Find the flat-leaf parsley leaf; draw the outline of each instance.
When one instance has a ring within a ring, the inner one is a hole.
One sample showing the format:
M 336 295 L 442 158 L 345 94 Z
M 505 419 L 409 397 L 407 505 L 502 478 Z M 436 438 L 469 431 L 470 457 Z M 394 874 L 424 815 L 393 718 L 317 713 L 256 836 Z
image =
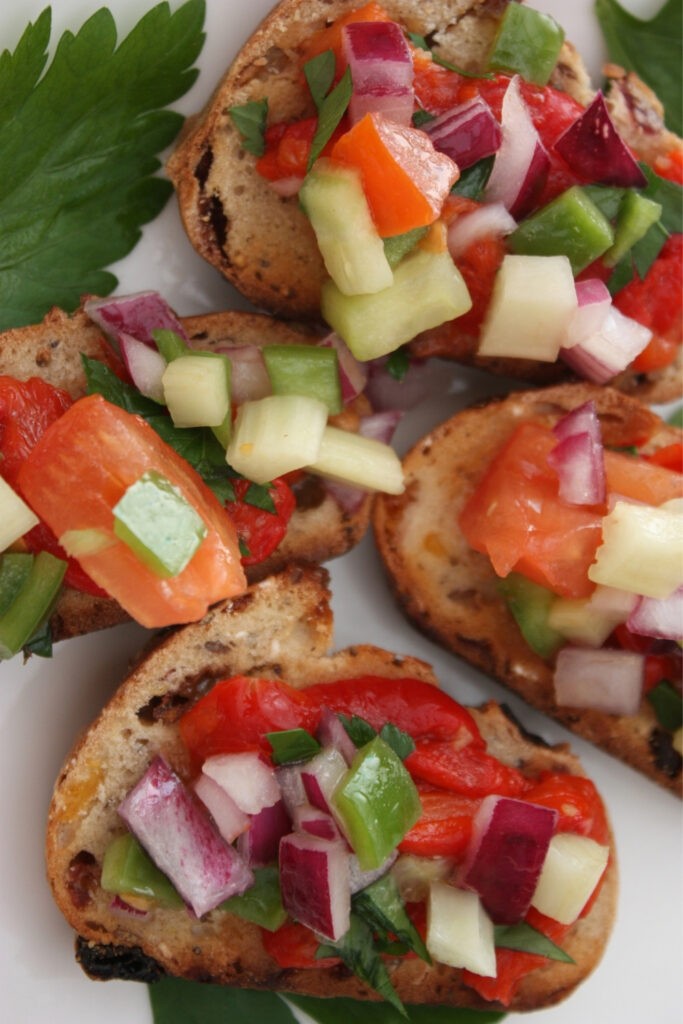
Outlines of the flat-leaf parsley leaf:
M 199 73 L 192 65 L 203 47 L 204 0 L 189 0 L 172 14 L 166 1 L 149 10 L 117 47 L 117 28 L 108 8 L 97 10 L 75 34 L 68 31 L 61 36 L 49 66 L 47 52 L 52 25 L 49 7 L 24 32 L 14 51 L 0 53 L 0 330 L 38 321 L 54 304 L 73 311 L 84 293 L 109 294 L 118 283 L 114 275 L 103 268 L 127 255 L 141 237 L 141 226 L 156 217 L 173 191 L 170 182 L 155 175 L 161 165 L 158 154 L 173 142 L 184 120 L 181 114 L 165 108 L 186 92 Z

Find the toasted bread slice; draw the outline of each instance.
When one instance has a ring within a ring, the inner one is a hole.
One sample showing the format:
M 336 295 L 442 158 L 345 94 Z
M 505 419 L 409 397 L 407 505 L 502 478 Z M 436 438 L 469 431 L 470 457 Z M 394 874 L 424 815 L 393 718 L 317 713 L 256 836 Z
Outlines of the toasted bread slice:
M 649 701 L 644 700 L 637 715 L 621 717 L 592 710 L 561 707 L 554 702 L 553 666 L 533 652 L 521 635 L 497 588 L 498 580 L 487 557 L 471 549 L 457 526 L 458 516 L 493 457 L 519 422 L 528 418 L 551 425 L 565 413 L 591 399 L 596 403 L 606 445 L 619 446 L 624 437 L 649 436 L 653 450 L 681 439 L 681 431 L 668 425 L 637 401 L 618 392 L 589 385 L 570 384 L 534 391 L 521 392 L 460 412 L 421 439 L 404 458 L 406 489 L 403 497 L 379 500 L 374 513 L 374 535 L 397 601 L 409 618 L 427 635 L 513 690 L 530 704 L 677 794 L 681 792 L 681 757 L 671 745 L 671 735 L 660 729 Z
M 255 157 L 246 151 L 229 112 L 231 107 L 268 99 L 269 124 L 313 115 L 315 111 L 302 83 L 300 61 L 309 37 L 360 5 L 359 0 L 281 0 L 246 42 L 202 111 L 188 121 L 166 168 L 176 190 L 180 213 L 192 245 L 255 305 L 285 317 L 318 317 L 325 271 L 311 226 L 296 197 L 282 198 L 255 170 Z M 506 0 L 437 0 L 417 3 L 413 0 L 387 0 L 381 4 L 391 18 L 430 41 L 436 55 L 471 73 L 483 69 Z M 634 150 L 653 165 L 683 147 L 683 143 L 664 127 L 661 103 L 637 78 L 610 64 L 610 75 L 616 84 L 606 92 L 611 116 Z M 566 366 L 516 359 L 478 358 L 478 338 L 463 330 L 456 319 L 416 339 L 411 345 L 417 357 L 438 356 L 538 384 L 572 378 Z M 654 402 L 667 401 L 680 395 L 680 361 L 675 366 L 645 374 L 624 373 L 615 386 Z M 585 105 L 596 95 L 577 50 L 568 42 L 564 43 L 551 83 Z
M 369 674 L 393 678 L 410 676 L 436 685 L 437 680 L 426 662 L 363 645 L 332 652 L 333 625 L 326 569 L 292 564 L 239 597 L 214 608 L 203 621 L 168 634 L 136 667 L 70 755 L 57 782 L 50 809 L 47 836 L 47 871 L 55 900 L 79 936 L 78 955 L 85 970 L 98 978 L 122 977 L 152 980 L 164 974 L 250 988 L 263 988 L 321 996 L 378 997 L 342 968 L 281 969 L 264 951 L 259 928 L 220 910 L 198 920 L 183 910 L 156 909 L 142 918 L 118 913 L 98 884 L 106 844 L 123 828 L 115 808 L 156 754 L 161 753 L 181 776 L 189 776 L 188 757 L 179 737 L 178 717 L 218 679 L 240 674 L 286 680 L 297 686 Z M 617 883 L 614 849 L 600 893 L 590 912 L 574 924 L 562 944 L 576 963 L 549 962 L 523 979 L 511 1008 L 527 1010 L 554 1003 L 569 993 L 597 965 L 607 940 L 614 915 Z M 579 762 L 566 745 L 551 747 L 525 736 L 500 706 L 490 703 L 472 713 L 494 755 L 532 777 L 545 770 L 583 774 Z M 478 1007 L 490 1006 L 462 982 L 462 971 L 409 958 L 387 962 L 393 983 L 402 1001 Z
M 114 366 L 112 350 L 99 329 L 82 309 L 70 315 L 55 307 L 40 324 L 11 330 L 0 335 L 0 373 L 22 380 L 37 376 L 67 391 L 75 398 L 85 395 L 86 382 L 81 359 L 82 354 Z M 262 563 L 248 568 L 248 579 L 255 580 L 281 566 L 291 557 L 320 562 L 344 553 L 361 539 L 369 524 L 371 499 L 368 495 L 352 508 L 342 508 L 317 477 L 306 475 L 295 485 L 297 505 L 284 539 L 274 553 Z M 191 343 L 199 348 L 230 346 L 303 343 L 319 337 L 311 326 L 287 324 L 264 315 L 230 311 L 186 318 L 182 321 Z M 87 633 L 126 621 L 128 616 L 114 600 L 91 596 L 67 586 L 62 592 L 51 619 L 52 639 L 59 640 Z M 371 410 L 367 401 L 360 395 L 334 422 L 339 426 L 356 430 L 359 416 Z

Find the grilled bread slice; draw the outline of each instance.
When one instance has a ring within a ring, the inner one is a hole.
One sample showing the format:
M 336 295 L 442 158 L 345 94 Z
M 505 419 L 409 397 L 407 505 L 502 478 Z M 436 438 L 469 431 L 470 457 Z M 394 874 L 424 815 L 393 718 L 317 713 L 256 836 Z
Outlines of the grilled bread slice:
M 368 674 L 390 678 L 411 677 L 437 685 L 432 669 L 425 662 L 364 645 L 332 651 L 333 625 L 326 569 L 292 563 L 282 571 L 253 586 L 246 594 L 215 607 L 202 621 L 170 633 L 142 658 L 68 758 L 54 789 L 47 830 L 47 871 L 56 902 L 78 936 L 77 955 L 86 972 L 97 978 L 137 978 L 148 982 L 166 974 L 209 982 L 322 996 L 377 997 L 354 976 L 339 966 L 283 970 L 264 951 L 259 928 L 220 910 L 198 919 L 185 910 L 156 908 L 143 917 L 120 913 L 99 884 L 105 846 L 124 828 L 115 808 L 158 753 L 184 778 L 189 776 L 188 756 L 179 736 L 178 718 L 218 680 L 238 674 L 285 680 L 298 687 Z M 524 1010 L 552 1004 L 567 995 L 597 965 L 608 938 L 615 909 L 617 879 L 614 849 L 598 898 L 588 913 L 572 926 L 562 944 L 575 963 L 548 962 L 522 980 L 510 1008 Z M 550 747 L 525 735 L 499 705 L 489 703 L 472 712 L 490 750 L 506 764 L 513 765 L 532 778 L 547 770 L 583 775 L 580 764 L 566 745 Z M 442 1003 L 456 1006 L 491 1007 L 463 983 L 461 970 L 410 959 L 387 961 L 391 980 L 400 998 L 408 1003 Z
M 76 399 L 85 393 L 86 383 L 82 362 L 82 354 L 114 366 L 112 350 L 99 329 L 81 308 L 71 316 L 55 307 L 39 325 L 11 329 L 0 336 L 0 374 L 23 380 L 37 376 L 67 391 Z M 371 498 L 366 496 L 351 508 L 342 508 L 318 478 L 306 474 L 295 486 L 297 505 L 283 540 L 275 552 L 262 563 L 248 568 L 247 576 L 253 581 L 281 566 L 292 557 L 319 562 L 342 554 L 361 539 L 368 528 Z M 229 311 L 186 318 L 182 321 L 192 345 L 203 348 L 312 342 L 318 336 L 311 326 L 287 324 L 264 315 Z M 92 596 L 70 587 L 64 587 L 51 618 L 52 638 L 58 640 L 84 634 L 126 621 L 127 615 L 114 600 Z M 339 426 L 356 430 L 359 416 L 370 411 L 368 402 L 360 395 L 334 422 Z
M 202 111 L 189 119 L 166 168 L 176 190 L 181 217 L 193 247 L 255 305 L 285 317 L 318 317 L 321 286 L 326 274 L 310 224 L 295 196 L 282 198 L 255 170 L 255 157 L 247 151 L 229 113 L 231 107 L 268 99 L 269 123 L 298 119 L 316 113 L 304 88 L 300 64 L 307 40 L 315 33 L 361 5 L 359 0 L 281 0 L 246 42 Z M 483 69 L 506 0 L 387 0 L 382 6 L 391 18 L 429 41 L 436 55 L 469 72 Z M 638 78 L 610 64 L 608 71 L 613 85 L 606 89 L 607 103 L 615 125 L 637 154 L 654 166 L 659 158 L 666 161 L 683 143 L 664 127 L 661 103 Z M 572 377 L 565 366 L 520 359 L 478 357 L 478 339 L 454 320 L 415 339 L 411 346 L 417 357 L 437 356 L 538 384 Z M 628 371 L 617 379 L 616 386 L 652 402 L 667 401 L 680 395 L 680 363 L 641 375 Z M 550 82 L 584 105 L 596 95 L 578 52 L 566 41 Z
M 514 691 L 530 704 L 674 792 L 681 793 L 681 755 L 673 748 L 671 734 L 660 728 L 650 702 L 644 699 L 638 713 L 624 718 L 591 709 L 560 707 L 554 701 L 553 664 L 536 654 L 524 640 L 498 589 L 498 580 L 487 556 L 472 550 L 457 526 L 459 514 L 495 455 L 518 424 L 529 418 L 552 426 L 563 414 L 591 399 L 596 403 L 605 444 L 619 447 L 626 438 L 649 437 L 652 450 L 681 440 L 681 430 L 668 425 L 641 403 L 614 390 L 587 385 L 567 384 L 545 389 L 515 393 L 459 412 L 421 439 L 404 458 L 406 488 L 402 497 L 378 500 L 374 514 L 374 534 L 392 589 L 401 608 L 421 631 Z

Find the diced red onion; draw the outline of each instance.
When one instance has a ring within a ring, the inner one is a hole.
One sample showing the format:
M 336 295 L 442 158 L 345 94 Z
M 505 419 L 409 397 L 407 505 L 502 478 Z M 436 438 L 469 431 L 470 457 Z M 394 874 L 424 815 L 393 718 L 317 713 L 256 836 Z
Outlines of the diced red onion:
M 647 597 L 640 597 L 637 602 L 627 621 L 627 627 L 631 632 L 644 636 L 683 642 L 683 586 L 672 593 L 668 598 L 658 599 Z
M 448 227 L 447 242 L 449 251 L 454 260 L 458 259 L 473 243 L 483 238 L 494 236 L 502 237 L 514 231 L 518 224 L 502 203 L 498 202 L 484 204 L 468 213 L 463 214 L 454 219 Z
M 424 131 L 430 136 L 435 148 L 449 156 L 457 163 L 461 170 L 498 151 L 502 141 L 502 129 L 488 105 L 481 97 L 477 96 L 445 112 L 422 126 Z
M 366 365 L 355 358 L 346 344 L 338 334 L 331 332 L 318 343 L 325 347 L 333 347 L 337 352 L 342 398 L 342 403 L 347 404 L 364 391 L 368 377 L 368 370 Z
M 203 763 L 202 772 L 213 780 L 227 792 L 242 811 L 250 815 L 258 814 L 263 808 L 272 806 L 280 800 L 281 792 L 273 769 L 263 761 L 257 751 L 246 751 L 237 753 L 220 754 L 209 758 Z
M 298 194 L 304 179 L 302 176 L 293 175 L 286 177 L 268 181 L 269 186 L 282 198 L 289 198 Z
M 435 360 L 420 360 L 412 359 L 403 377 L 399 381 L 387 370 L 387 358 L 378 358 L 367 363 L 368 375 L 366 394 L 374 409 L 379 412 L 388 411 L 408 411 L 426 398 L 435 396 L 448 385 L 448 375 L 443 373 L 443 366 Z
M 519 76 L 514 76 L 509 83 L 502 103 L 501 122 L 503 138 L 495 157 L 492 170 L 484 192 L 485 202 L 501 202 L 514 218 L 518 219 L 530 212 L 546 180 L 549 167 L 549 157 L 541 142 L 521 93 Z
M 604 502 L 606 493 L 606 480 L 600 423 L 594 401 L 590 401 L 571 411 L 559 420 L 553 430 L 559 441 L 549 454 L 548 462 L 558 472 L 560 497 L 571 504 L 592 505 Z
M 326 491 L 334 500 L 343 512 L 351 514 L 357 511 L 363 503 L 367 497 L 368 492 L 364 489 L 327 478 L 323 482 Z
M 115 895 L 110 904 L 110 908 L 113 912 L 130 917 L 134 917 L 143 918 L 148 916 L 149 911 L 134 906 L 122 899 L 119 895 Z
M 291 818 L 297 806 L 307 803 L 307 798 L 301 775 L 301 764 L 283 766 L 276 770 L 276 779 L 286 808 Z
M 347 764 L 341 752 L 334 747 L 328 747 L 323 749 L 301 768 L 301 777 L 308 800 L 313 806 L 330 814 L 330 801 L 332 793 L 340 780 L 347 770 Z
M 594 100 L 556 142 L 554 148 L 572 169 L 587 181 L 613 186 L 641 188 L 646 186 L 647 180 L 631 152 L 613 125 L 602 93 L 598 92 Z
M 570 348 L 585 341 L 599 331 L 611 307 L 612 301 L 609 291 L 604 282 L 597 278 L 593 278 L 576 282 L 576 290 L 578 305 L 567 327 L 566 336 L 562 344 L 564 348 Z
M 292 823 L 296 831 L 304 832 L 328 840 L 341 840 L 341 834 L 332 816 L 310 804 L 304 804 L 295 807 Z
M 354 757 L 357 749 L 338 715 L 328 707 L 323 707 L 316 734 L 317 738 L 323 747 L 333 747 L 339 750 L 347 764 L 350 764 Z
M 401 410 L 386 410 L 360 418 L 358 431 L 361 436 L 388 444 L 390 443 L 403 414 Z
M 164 403 L 164 391 L 162 383 L 162 377 L 167 365 L 166 361 L 158 350 L 126 333 L 120 333 L 118 339 L 120 352 L 133 384 L 141 394 L 160 403 Z
M 562 347 L 559 354 L 562 360 L 580 376 L 595 383 L 604 384 L 621 372 L 639 355 L 651 340 L 652 332 L 647 328 L 636 321 L 623 315 L 619 310 L 612 306 L 608 311 L 599 330 L 589 338 L 568 348 Z
M 348 109 L 349 117 L 352 125 L 368 112 L 375 112 L 406 125 L 410 124 L 414 105 L 413 82 L 413 63 L 407 42 L 399 25 L 390 21 L 367 21 L 348 24 L 342 28 L 342 54 L 351 71 L 353 90 Z
M 644 656 L 637 652 L 606 648 L 595 650 L 566 646 L 559 651 L 554 675 L 555 701 L 561 707 L 590 708 L 617 715 L 632 715 L 637 713 L 641 703 L 644 668 Z
M 558 817 L 555 810 L 521 800 L 502 796 L 492 795 L 484 798 L 474 820 L 472 836 L 465 860 L 458 874 L 458 884 L 478 893 L 485 908 L 495 923 L 512 924 L 519 922 L 528 911 Z
M 244 892 L 254 881 L 254 875 L 235 850 L 220 835 L 205 810 L 161 757 L 156 757 L 137 784 L 124 799 L 118 809 L 120 816 L 160 870 L 168 877 L 182 897 L 199 918 L 233 895 Z
M 284 802 L 281 798 L 274 804 L 264 808 L 259 812 L 251 817 L 250 825 L 248 829 L 240 835 L 237 841 L 237 850 L 250 867 L 264 866 L 271 863 L 277 859 L 280 839 L 291 831 L 291 820 Z
M 342 843 L 299 833 L 291 833 L 281 839 L 279 857 L 280 884 L 283 905 L 291 917 L 332 941 L 339 939 L 350 927 L 349 853 Z
M 209 776 L 201 773 L 195 781 L 194 788 L 197 795 L 210 813 L 220 833 L 227 843 L 231 843 L 250 826 L 250 817 L 240 809 L 230 795 Z
M 155 348 L 152 331 L 158 329 L 172 330 L 187 341 L 187 337 L 181 322 L 166 301 L 156 291 L 146 291 L 119 298 L 93 299 L 87 300 L 84 305 L 85 313 L 108 334 L 118 340 L 121 333 L 126 333 Z
M 365 870 L 361 868 L 356 855 L 351 853 L 349 862 L 350 870 L 350 883 L 351 893 L 354 894 L 362 890 L 386 874 L 394 864 L 398 857 L 398 850 L 394 850 L 384 863 L 378 867 L 374 869 Z
M 231 364 L 231 398 L 235 404 L 240 404 L 246 401 L 259 399 L 270 395 L 272 391 L 271 381 L 266 367 L 261 348 L 255 345 L 248 345 L 232 347 L 218 345 L 212 350 L 227 355 Z

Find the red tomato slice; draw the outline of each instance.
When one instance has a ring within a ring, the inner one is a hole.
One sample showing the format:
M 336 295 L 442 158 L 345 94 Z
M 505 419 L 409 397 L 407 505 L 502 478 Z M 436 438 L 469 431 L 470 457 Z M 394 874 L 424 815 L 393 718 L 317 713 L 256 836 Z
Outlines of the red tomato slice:
M 452 741 L 423 739 L 417 739 L 415 749 L 405 760 L 405 765 L 413 777 L 446 790 L 472 798 L 495 794 L 510 796 L 520 796 L 530 787 L 527 779 L 517 770 L 504 764 L 484 750 L 471 744 L 462 747 Z
M 593 782 L 588 778 L 566 774 L 545 774 L 525 795 L 525 800 L 556 810 L 559 816 L 557 827 L 557 831 L 562 832 L 567 831 L 589 837 L 602 844 L 607 843 L 609 838 L 609 828 L 603 802 Z
M 671 499 L 683 497 L 683 474 L 658 464 L 650 458 L 643 458 L 620 452 L 605 450 L 605 468 L 607 487 L 611 493 L 646 504 L 658 506 Z
M 143 420 L 109 403 L 97 394 L 75 402 L 45 433 L 18 471 L 21 492 L 39 517 L 60 537 L 71 529 L 98 528 L 114 541 L 108 548 L 79 559 L 85 571 L 139 623 L 150 628 L 198 620 L 213 603 L 243 591 L 246 586 L 235 529 L 224 509 L 192 468 L 166 444 Z M 143 564 L 133 551 L 113 534 L 113 508 L 129 486 L 148 470 L 156 470 L 177 487 L 199 513 L 209 531 L 187 566 L 175 577 L 161 579 Z
M 479 806 L 479 800 L 419 783 L 418 790 L 422 807 L 422 813 L 418 821 L 406 835 L 398 847 L 401 852 L 425 857 L 446 856 L 461 858 L 465 855 L 472 833 L 473 818 Z
M 242 564 L 246 566 L 260 563 L 276 549 L 286 533 L 288 524 L 297 504 L 293 492 L 284 479 L 278 478 L 269 485 L 269 491 L 275 508 L 274 512 L 264 510 L 244 500 L 251 484 L 249 480 L 236 479 L 233 485 L 237 501 L 227 502 L 225 506 L 236 528 L 240 543 L 245 552 L 242 556 Z
M 300 923 L 289 921 L 275 931 L 262 930 L 262 939 L 265 950 L 276 962 L 280 968 L 292 968 L 331 967 L 340 963 L 340 959 L 335 957 L 316 958 L 316 952 L 320 944 L 320 940 L 312 930 Z
M 468 542 L 475 550 L 488 554 L 495 572 L 502 577 L 515 570 L 562 596 L 577 597 L 590 595 L 594 587 L 586 575 L 601 539 L 602 509 L 568 505 L 559 498 L 559 479 L 546 460 L 556 441 L 552 431 L 540 424 L 526 422 L 516 429 L 490 465 L 460 515 L 459 524 Z

